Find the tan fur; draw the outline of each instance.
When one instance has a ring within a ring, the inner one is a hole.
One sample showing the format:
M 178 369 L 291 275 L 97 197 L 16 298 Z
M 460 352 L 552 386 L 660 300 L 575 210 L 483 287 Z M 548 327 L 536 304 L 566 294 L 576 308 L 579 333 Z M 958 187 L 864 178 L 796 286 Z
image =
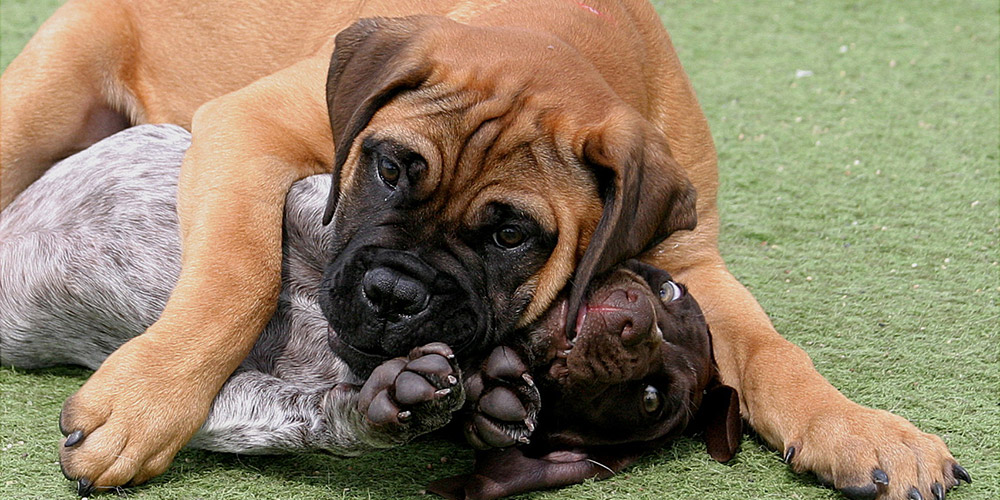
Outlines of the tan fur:
M 281 215 L 285 192 L 294 180 L 329 169 L 334 150 L 323 91 L 335 34 L 359 17 L 422 13 L 446 15 L 474 26 L 523 25 L 526 29 L 551 33 L 554 47 L 560 39 L 575 42 L 588 63 L 572 69 L 582 73 L 598 71 L 616 94 L 664 134 L 672 154 L 697 189 L 698 229 L 674 234 L 646 258 L 688 285 L 703 307 L 715 338 L 715 354 L 725 383 L 739 389 L 745 418 L 773 447 L 797 449 L 793 467 L 828 475 L 840 486 L 865 483 L 876 466 L 892 475 L 885 498 L 904 498 L 908 485 L 919 485 L 924 498 L 931 498 L 930 482 L 952 485 L 951 455 L 938 437 L 924 434 L 899 417 L 857 406 L 841 395 L 816 372 L 805 353 L 780 337 L 752 296 L 728 273 L 717 251 L 716 156 L 706 120 L 655 11 L 643 1 L 586 1 L 589 10 L 575 0 L 465 2 L 452 0 L 384 0 L 347 5 L 343 2 L 250 0 L 198 1 L 71 0 L 49 19 L 0 78 L 3 135 L 0 144 L 0 208 L 57 160 L 96 141 L 119 113 L 135 122 L 169 122 L 192 128 L 194 140 L 183 164 L 179 199 L 183 244 L 183 273 L 162 317 L 150 330 L 113 354 L 64 408 L 63 426 L 88 434 L 82 445 L 60 449 L 66 472 L 104 487 L 142 482 L 164 471 L 173 457 L 203 421 L 215 392 L 246 354 L 273 307 L 279 284 Z M 523 180 L 504 179 L 506 193 L 533 193 L 538 220 L 566 232 L 545 270 L 528 284 L 535 296 L 526 320 L 540 314 L 569 277 L 602 210 L 586 177 L 546 177 L 543 172 L 526 172 Z M 403 103 L 381 110 L 372 122 L 385 128 L 396 122 L 439 144 L 451 140 L 449 122 L 427 117 L 420 106 Z M 553 95 L 531 97 L 600 103 L 609 97 L 565 80 L 553 83 Z M 584 130 L 573 120 L 542 123 L 577 139 L 555 156 L 580 148 Z M 456 44 L 441 51 L 454 59 L 485 57 Z M 515 46 L 507 50 L 540 51 L 537 67 L 524 70 L 545 73 L 545 47 Z M 492 75 L 501 97 L 503 74 Z M 463 184 L 498 181 L 488 175 Z

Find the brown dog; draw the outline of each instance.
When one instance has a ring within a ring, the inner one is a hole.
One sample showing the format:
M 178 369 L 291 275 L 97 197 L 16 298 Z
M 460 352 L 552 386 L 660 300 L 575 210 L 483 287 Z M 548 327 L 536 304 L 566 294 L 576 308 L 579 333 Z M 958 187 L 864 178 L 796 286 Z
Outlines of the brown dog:
M 557 237 L 550 251 L 511 287 L 507 309 L 523 325 L 545 310 L 576 268 L 568 325 L 591 276 L 637 253 L 687 283 L 702 304 L 715 337 L 715 355 L 724 381 L 740 391 L 743 417 L 798 470 L 810 470 L 849 493 L 902 499 L 913 491 L 929 497 L 967 477 L 938 437 L 922 433 L 901 417 L 852 404 L 817 373 L 805 353 L 780 337 L 752 296 L 727 271 L 717 251 L 716 157 L 706 122 L 658 17 L 645 1 L 560 0 L 463 2 L 455 0 L 278 3 L 256 0 L 234 2 L 70 0 L 39 31 L 1 77 L 0 208 L 55 161 L 130 123 L 167 122 L 190 127 L 195 139 L 182 168 L 179 203 L 183 248 L 183 272 L 159 322 L 114 353 L 64 408 L 63 431 L 83 431 L 85 440 L 60 450 L 66 472 L 104 487 L 140 483 L 161 472 L 203 421 L 216 391 L 245 355 L 274 307 L 279 282 L 281 213 L 285 192 L 295 179 L 330 169 L 337 176 L 326 218 L 348 227 L 378 199 L 426 225 L 385 223 L 424 231 L 413 240 L 460 239 L 486 226 L 489 206 L 500 205 Z M 363 146 L 366 139 L 402 146 L 404 163 L 374 161 Z M 481 236 L 504 245 L 522 240 L 502 223 Z M 698 193 L 696 230 L 665 236 L 695 224 L 689 180 Z
M 666 272 L 631 259 L 591 283 L 575 331 L 565 331 L 567 300 L 563 297 L 512 347 L 498 347 L 467 382 L 468 397 L 477 400 L 476 414 L 464 424 L 469 443 L 479 448 L 473 473 L 434 481 L 428 489 L 447 498 L 491 499 L 538 489 L 552 488 L 610 476 L 637 460 L 645 452 L 658 449 L 683 430 L 703 430 L 709 454 L 723 463 L 733 457 L 740 441 L 741 423 L 737 393 L 732 388 L 719 383 L 712 356 L 710 333 L 696 300 Z M 516 443 L 504 425 L 523 418 L 524 413 L 509 412 L 505 423 L 497 411 L 483 411 L 488 406 L 526 392 L 526 385 L 539 389 L 541 408 L 528 445 L 509 446 Z M 526 372 L 529 365 L 534 379 L 528 384 L 518 384 L 518 374 Z M 483 383 L 496 374 L 507 372 L 500 383 Z M 515 353 L 524 352 L 524 365 L 520 357 Z

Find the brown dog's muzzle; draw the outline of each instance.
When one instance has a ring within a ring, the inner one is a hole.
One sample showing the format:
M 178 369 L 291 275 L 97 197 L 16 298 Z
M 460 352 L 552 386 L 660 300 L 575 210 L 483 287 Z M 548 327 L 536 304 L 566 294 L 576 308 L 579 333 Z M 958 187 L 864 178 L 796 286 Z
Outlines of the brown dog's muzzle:
M 653 319 L 653 308 L 647 299 L 647 295 L 636 283 L 630 283 L 620 288 L 611 289 L 609 293 L 598 294 L 580 308 L 581 319 L 579 323 L 585 328 L 598 328 L 606 334 L 617 334 L 625 347 L 635 347 L 652 339 L 654 330 Z

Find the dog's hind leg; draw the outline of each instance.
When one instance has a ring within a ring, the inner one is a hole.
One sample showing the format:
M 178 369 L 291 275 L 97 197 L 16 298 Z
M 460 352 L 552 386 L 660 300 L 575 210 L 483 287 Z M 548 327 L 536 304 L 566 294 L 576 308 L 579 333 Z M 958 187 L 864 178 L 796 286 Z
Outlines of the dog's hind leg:
M 131 55 L 127 48 L 134 46 L 127 41 L 133 37 L 129 20 L 124 10 L 111 0 L 96 0 L 107 5 L 98 7 L 71 0 L 51 17 L 5 70 L 0 80 L 0 209 L 9 205 L 13 198 L 56 162 L 140 120 L 142 115 L 131 92 L 126 88 L 122 74 Z

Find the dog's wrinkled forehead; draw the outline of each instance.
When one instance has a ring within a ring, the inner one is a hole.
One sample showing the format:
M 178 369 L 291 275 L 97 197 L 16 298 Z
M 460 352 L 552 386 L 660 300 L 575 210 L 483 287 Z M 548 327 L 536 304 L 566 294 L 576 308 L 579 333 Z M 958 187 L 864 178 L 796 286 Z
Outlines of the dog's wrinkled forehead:
M 333 168 L 334 181 L 323 221 L 331 220 L 345 184 L 340 180 L 363 166 L 358 139 L 380 129 L 405 126 L 407 133 L 395 132 L 401 142 L 405 135 L 422 137 L 408 144 L 437 159 L 436 175 L 429 172 L 426 189 L 449 208 L 475 209 L 483 192 L 534 209 L 540 224 L 553 223 L 559 238 L 549 261 L 531 281 L 538 287 L 523 317 L 524 325 L 544 311 L 575 270 L 578 277 L 570 308 L 575 310 L 586 283 L 596 274 L 625 259 L 638 255 L 676 229 L 692 229 L 695 220 L 693 188 L 671 157 L 664 137 L 634 110 L 625 104 L 583 56 L 554 37 L 504 28 L 473 27 L 430 15 L 389 19 L 363 19 L 338 34 L 327 84 L 327 98 L 336 150 Z
M 453 227 L 474 228 L 484 226 L 499 208 L 533 220 L 543 231 L 556 237 L 556 245 L 538 274 L 526 284 L 533 298 L 523 316 L 524 325 L 541 314 L 571 276 L 582 236 L 592 233 L 601 214 L 602 207 L 594 175 L 560 147 L 557 132 L 535 126 L 532 120 L 520 120 L 528 111 L 508 109 L 508 114 L 497 116 L 499 108 L 476 112 L 435 114 L 428 112 L 439 88 L 400 96 L 375 114 L 344 168 L 344 185 L 349 186 L 359 176 L 371 176 L 375 164 L 366 149 L 390 149 L 399 153 L 419 157 L 423 163 L 423 172 L 411 179 L 413 205 L 407 208 L 425 214 L 427 218 Z M 452 94 L 449 103 L 462 98 Z

